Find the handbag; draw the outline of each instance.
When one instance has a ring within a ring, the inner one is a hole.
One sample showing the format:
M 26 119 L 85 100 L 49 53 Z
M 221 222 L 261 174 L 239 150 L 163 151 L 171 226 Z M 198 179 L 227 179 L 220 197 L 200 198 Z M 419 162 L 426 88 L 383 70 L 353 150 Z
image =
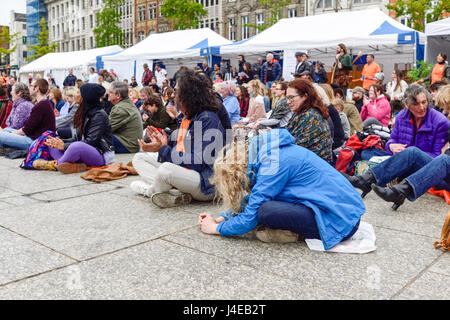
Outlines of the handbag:
M 441 234 L 441 238 L 440 241 L 436 241 L 433 246 L 437 249 L 441 248 L 445 251 L 450 251 L 450 211 L 449 211 L 444 223 Z

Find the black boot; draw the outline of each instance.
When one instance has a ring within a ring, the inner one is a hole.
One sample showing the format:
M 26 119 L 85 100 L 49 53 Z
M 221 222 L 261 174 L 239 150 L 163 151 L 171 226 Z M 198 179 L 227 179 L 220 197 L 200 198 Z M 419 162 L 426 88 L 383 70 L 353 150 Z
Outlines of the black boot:
M 345 173 L 341 172 L 342 175 L 347 178 L 347 179 L 354 187 L 359 189 L 362 190 L 361 198 L 363 198 L 372 190 L 371 188 L 371 184 L 376 182 L 375 178 L 370 170 L 367 170 L 364 174 L 355 176 L 350 176 Z
M 403 204 L 408 195 L 414 192 L 410 184 L 405 180 L 400 183 L 394 186 L 388 187 L 382 187 L 372 184 L 371 186 L 374 191 L 379 197 L 388 202 L 394 202 L 392 209 L 397 210 L 399 206 Z

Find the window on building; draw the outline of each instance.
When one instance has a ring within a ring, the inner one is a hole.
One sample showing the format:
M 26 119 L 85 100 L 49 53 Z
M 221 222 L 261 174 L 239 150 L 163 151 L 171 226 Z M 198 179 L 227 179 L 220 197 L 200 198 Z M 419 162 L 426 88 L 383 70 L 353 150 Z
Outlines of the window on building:
M 374 0 L 353 0 L 353 3 L 357 4 L 366 3 L 374 2 Z M 333 4 L 335 3 L 333 0 Z
M 140 31 L 138 34 L 138 40 L 139 42 L 145 39 L 145 33 L 144 31 Z
M 249 22 L 249 17 L 247 16 L 242 16 L 242 39 L 247 39 L 249 36 L 249 26 L 247 25 Z
M 75 48 L 75 40 L 72 40 L 71 43 L 71 50 L 73 51 L 77 50 Z
M 64 16 L 64 5 L 61 5 L 61 16 Z
M 138 9 L 138 20 L 139 22 L 144 21 L 145 21 L 145 6 L 139 6 Z
M 159 4 L 159 17 L 163 17 L 163 15 L 161 11 L 161 6 L 162 6 L 164 2 L 162 1 L 160 1 Z
M 57 28 L 57 35 L 59 38 L 60 34 L 60 27 L 58 23 Z
M 235 33 L 234 29 L 235 21 L 234 17 L 228 19 L 228 39 L 234 41 L 235 39 Z
M 293 9 L 288 9 L 288 18 L 298 17 L 297 16 L 297 9 L 295 8 L 291 8 Z
M 23 30 L 26 30 L 26 24 L 23 24 L 22 27 Z
M 52 18 L 55 19 L 55 7 L 53 7 L 52 10 Z
M 406 17 L 402 17 L 399 19 L 400 23 L 401 23 L 406 26 L 408 26 L 408 18 Z
M 99 4 L 99 0 L 96 0 L 96 4 L 98 7 Z
M 82 30 L 85 30 L 85 17 L 82 17 L 82 21 L 81 19 L 82 23 Z
M 85 50 L 86 50 L 86 42 L 84 37 L 82 40 L 82 49 Z
M 152 20 L 157 18 L 156 7 L 156 3 L 152 3 L 150 4 L 149 5 L 149 20 Z
M 85 1 L 87 0 L 82 0 L 81 4 L 82 2 L 82 9 L 85 9 Z M 84 39 L 83 38 L 83 40 L 84 40 Z
M 90 38 L 90 48 L 94 48 L 94 41 L 92 35 Z
M 57 36 L 56 35 L 55 29 L 56 30 L 55 26 L 52 27 L 52 28 L 53 33 L 52 34 L 53 37 Z
M 76 21 L 72 20 L 72 30 L 71 28 L 72 32 L 73 34 L 75 30 L 75 22 Z
M 89 16 L 90 20 L 90 28 L 92 29 L 94 24 L 93 19 L 93 15 L 91 15 Z
M 77 39 L 77 50 L 80 50 L 80 41 L 81 40 Z
M 260 13 L 256 14 L 256 24 L 257 26 L 261 26 L 264 25 L 264 15 L 263 13 Z M 256 28 L 256 34 L 260 33 L 259 32 L 258 28 L 257 30 Z
M 335 7 L 335 0 L 319 0 L 317 4 L 316 8 L 321 9 L 326 9 Z
M 219 0 L 216 0 L 216 5 L 219 5 Z
M 93 5 L 93 0 L 90 0 L 90 7 L 94 6 Z
M 214 29 L 214 19 L 211 19 L 210 22 L 210 27 L 213 31 Z
M 61 32 L 64 33 L 65 31 L 64 27 L 64 23 L 62 23 Z
M 205 0 L 205 5 L 203 6 L 208 7 L 209 3 L 209 0 Z

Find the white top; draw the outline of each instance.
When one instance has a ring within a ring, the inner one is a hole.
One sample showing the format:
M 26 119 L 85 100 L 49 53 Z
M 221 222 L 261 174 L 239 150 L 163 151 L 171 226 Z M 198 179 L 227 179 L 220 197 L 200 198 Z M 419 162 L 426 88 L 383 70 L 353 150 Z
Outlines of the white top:
M 92 73 L 94 74 L 90 74 L 89 77 L 89 81 L 87 82 L 92 83 L 93 83 L 97 84 L 98 82 L 98 77 L 99 77 L 97 73 Z
M 160 71 L 156 71 L 155 69 L 155 75 L 157 83 L 157 84 L 161 89 L 163 81 L 166 79 L 167 71 L 165 69 L 161 68 Z
M 401 80 L 400 84 L 396 90 L 394 90 L 397 85 L 397 82 L 395 81 L 391 81 L 387 84 L 386 88 L 386 92 L 390 97 L 392 102 L 393 99 L 394 101 L 394 97 L 395 97 L 399 100 L 403 99 L 403 96 L 405 92 L 408 87 L 408 84 L 403 80 Z

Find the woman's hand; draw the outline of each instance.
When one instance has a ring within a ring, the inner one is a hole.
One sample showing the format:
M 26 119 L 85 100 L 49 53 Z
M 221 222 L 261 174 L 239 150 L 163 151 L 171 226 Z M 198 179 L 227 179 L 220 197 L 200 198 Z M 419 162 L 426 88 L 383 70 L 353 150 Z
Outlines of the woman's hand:
M 149 117 L 147 114 L 143 113 L 142 116 L 143 121 L 147 121 L 147 120 Z
M 201 229 L 202 232 L 208 234 L 213 234 L 217 235 L 221 233 L 216 231 L 218 224 L 214 218 L 209 214 L 201 214 L 199 217 L 199 222 Z
M 59 116 L 61 114 L 59 112 L 55 107 L 54 112 L 55 117 Z
M 161 147 L 167 145 L 167 135 L 165 131 L 163 130 L 159 130 L 152 126 L 147 126 L 146 131 L 148 136 L 152 141 L 156 140 L 160 141 L 161 145 Z
M 48 137 L 45 142 L 44 144 L 49 147 L 59 150 L 63 151 L 64 149 L 64 142 L 59 138 Z
M 394 144 L 394 143 L 389 145 L 389 149 L 394 153 L 392 154 L 396 154 L 404 150 L 407 146 L 406 144 Z

